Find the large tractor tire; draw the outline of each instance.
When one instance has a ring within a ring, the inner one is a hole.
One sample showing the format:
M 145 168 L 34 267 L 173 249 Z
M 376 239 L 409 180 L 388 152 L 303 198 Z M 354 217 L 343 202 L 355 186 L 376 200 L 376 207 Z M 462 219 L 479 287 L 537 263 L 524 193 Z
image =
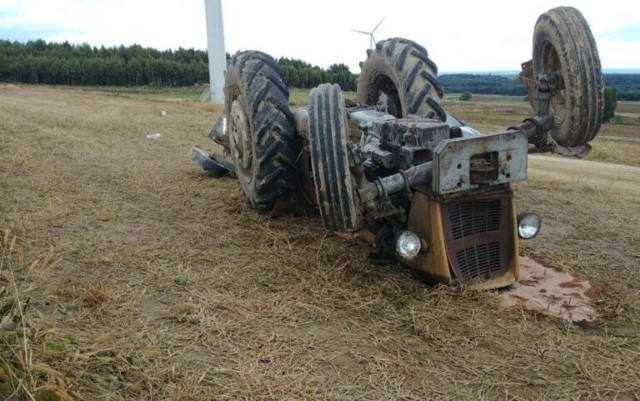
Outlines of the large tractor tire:
M 401 38 L 393 38 L 378 42 L 374 51 L 369 49 L 367 60 L 361 63 L 361 72 L 358 80 L 357 91 L 357 97 L 359 104 L 374 105 L 385 98 L 389 113 L 399 118 L 412 114 L 430 118 L 435 118 L 445 121 L 447 116 L 440 103 L 444 93 L 442 86 L 437 79 L 437 66 L 428 56 L 427 49 L 409 40 Z
M 293 117 L 288 104 L 289 92 L 281 77 L 281 72 L 275 60 L 267 54 L 255 51 L 238 52 L 233 56 L 225 76 L 225 116 L 227 121 L 231 156 L 240 185 L 250 205 L 257 210 L 271 210 L 278 200 L 287 198 L 296 189 L 296 157 L 298 152 Z
M 604 110 L 604 89 L 601 65 L 595 41 L 587 21 L 577 9 L 570 7 L 558 7 L 548 11 L 539 17 L 534 29 L 532 63 L 534 78 L 542 73 L 549 74 L 560 72 L 564 82 L 564 90 L 555 91 L 550 103 L 551 114 L 555 117 L 554 126 L 550 133 L 553 139 L 562 147 L 576 147 L 586 144 L 594 138 L 600 129 Z M 537 110 L 537 101 L 533 108 Z
M 351 232 L 360 228 L 360 222 L 357 205 L 357 195 L 355 191 L 355 182 L 350 170 L 350 161 L 348 145 L 348 126 L 346 109 L 344 99 L 339 85 L 323 84 L 311 90 L 309 100 L 310 151 L 313 178 L 319 209 L 324 226 L 330 231 Z

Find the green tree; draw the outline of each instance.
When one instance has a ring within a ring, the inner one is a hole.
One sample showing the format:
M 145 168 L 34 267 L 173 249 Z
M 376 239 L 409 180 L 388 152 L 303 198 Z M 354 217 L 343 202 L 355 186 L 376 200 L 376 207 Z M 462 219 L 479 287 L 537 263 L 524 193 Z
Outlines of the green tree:
M 326 73 L 328 82 L 338 84 L 342 90 L 347 91 L 355 91 L 356 87 L 356 79 L 355 75 L 351 73 L 347 66 L 344 64 L 332 64 L 328 69 Z
M 468 101 L 472 100 L 472 93 L 470 92 L 464 92 L 460 95 L 459 100 L 464 101 Z
M 614 117 L 617 106 L 618 94 L 617 88 L 614 86 L 606 86 L 604 93 L 604 107 L 603 122 L 606 122 L 610 120 Z

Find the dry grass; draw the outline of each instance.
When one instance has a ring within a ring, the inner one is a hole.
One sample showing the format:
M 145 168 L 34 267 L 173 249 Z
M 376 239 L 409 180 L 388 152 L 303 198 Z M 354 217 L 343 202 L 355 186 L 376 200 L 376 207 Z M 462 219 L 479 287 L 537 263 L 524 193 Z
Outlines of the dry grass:
M 215 400 L 245 399 L 424 400 L 640 400 L 640 331 L 638 199 L 626 193 L 608 194 L 598 187 L 536 177 L 516 187 L 519 206 L 537 211 L 546 219 L 545 233 L 524 248 L 525 253 L 546 264 L 582 275 L 602 287 L 596 306 L 603 319 L 598 327 L 583 328 L 513 310 L 501 309 L 497 295 L 428 286 L 401 266 L 377 267 L 367 264 L 367 246 L 325 234 L 317 216 L 271 218 L 248 210 L 235 180 L 211 180 L 185 156 L 191 145 L 209 146 L 205 133 L 220 109 L 197 103 L 168 103 L 34 87 L 0 88 L 0 226 L 17 236 L 20 263 L 11 262 L 20 291 L 3 293 L 3 305 L 18 295 L 30 303 L 20 327 L 28 330 L 33 366 L 47 366 L 29 392 L 45 385 L 61 397 L 86 400 Z M 19 378 L 30 375 L 13 353 L 23 347 L 5 343 L 1 354 Z M 476 122 L 490 126 L 501 121 L 492 115 Z M 156 142 L 144 138 L 149 131 L 163 134 Z M 3 257 L 3 276 L 9 259 Z
M 63 374 L 51 367 L 48 363 L 49 355 L 64 351 L 63 347 L 51 338 L 50 333 L 43 330 L 27 313 L 30 306 L 30 298 L 24 298 L 24 294 L 29 294 L 31 285 L 30 276 L 35 269 L 52 267 L 53 263 L 50 254 L 34 260 L 26 267 L 23 252 L 17 244 L 17 238 L 11 235 L 10 230 L 4 230 L 0 243 L 0 272 L 2 276 L 0 290 L 0 301 L 2 306 L 0 330 L 0 394 L 7 400 L 61 401 L 73 399 L 67 391 L 68 386 Z

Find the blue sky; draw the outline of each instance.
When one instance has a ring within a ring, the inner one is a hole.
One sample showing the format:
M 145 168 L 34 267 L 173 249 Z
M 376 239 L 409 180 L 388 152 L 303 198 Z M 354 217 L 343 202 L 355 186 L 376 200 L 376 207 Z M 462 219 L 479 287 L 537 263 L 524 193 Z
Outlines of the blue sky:
M 294 57 L 325 67 L 333 63 L 345 63 L 355 72 L 359 72 L 358 62 L 365 59 L 369 38 L 349 30 L 354 29 L 368 31 L 385 18 L 375 35 L 377 40 L 397 36 L 409 38 L 425 46 L 442 71 L 494 71 L 517 70 L 521 62 L 530 59 L 532 29 L 539 14 L 558 5 L 570 5 L 579 9 L 588 20 L 597 42 L 604 69 L 640 69 L 640 6 L 632 2 L 619 0 L 599 1 L 585 0 L 559 1 L 541 0 L 524 2 L 512 0 L 457 1 L 373 0 L 325 0 L 316 2 L 285 0 L 222 0 L 227 52 L 252 49 L 262 50 L 276 57 Z M 145 0 L 0 0 L 0 38 L 21 41 L 39 39 L 110 46 L 136 44 L 162 49 L 184 47 L 206 48 L 204 0 L 159 1 Z

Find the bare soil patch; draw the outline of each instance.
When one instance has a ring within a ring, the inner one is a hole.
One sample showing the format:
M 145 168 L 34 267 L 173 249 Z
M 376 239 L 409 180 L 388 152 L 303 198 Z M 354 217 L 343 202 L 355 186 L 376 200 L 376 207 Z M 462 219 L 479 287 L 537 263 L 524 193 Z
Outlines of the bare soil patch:
M 591 296 L 595 293 L 593 285 L 587 281 L 573 276 L 565 272 L 560 272 L 546 267 L 526 257 L 520 259 L 520 276 L 518 282 L 510 288 L 503 290 L 500 295 L 506 307 L 519 308 L 525 312 L 543 316 L 560 318 L 578 324 L 592 324 L 597 321 L 597 315 L 591 304 Z
M 0 228 L 11 233 L 2 240 L 1 307 L 15 299 L 13 282 L 28 305 L 17 331 L 0 331 L 0 357 L 31 388 L 51 388 L 63 399 L 92 400 L 227 400 L 231 399 L 432 400 L 640 400 L 640 230 L 637 174 L 623 185 L 601 185 L 619 178 L 604 172 L 597 183 L 588 179 L 602 169 L 577 163 L 561 173 L 547 174 L 546 159 L 532 159 L 529 180 L 515 185 L 518 207 L 539 213 L 544 219 L 543 233 L 522 247 L 523 254 L 552 268 L 578 276 L 600 287 L 593 304 L 600 319 L 596 327 L 581 327 L 559 319 L 543 317 L 500 307 L 499 294 L 430 286 L 401 266 L 376 267 L 367 263 L 367 245 L 326 234 L 318 216 L 265 216 L 249 210 L 234 179 L 212 180 L 185 155 L 192 145 L 211 148 L 205 134 L 221 109 L 194 102 L 162 102 L 48 88 L 23 86 L 0 88 Z M 508 127 L 513 121 L 512 110 L 488 110 L 464 118 L 473 125 Z M 20 363 L 24 343 L 32 358 Z M 145 139 L 152 132 L 162 133 L 157 140 Z M 4 368 L 0 383 L 11 383 Z

